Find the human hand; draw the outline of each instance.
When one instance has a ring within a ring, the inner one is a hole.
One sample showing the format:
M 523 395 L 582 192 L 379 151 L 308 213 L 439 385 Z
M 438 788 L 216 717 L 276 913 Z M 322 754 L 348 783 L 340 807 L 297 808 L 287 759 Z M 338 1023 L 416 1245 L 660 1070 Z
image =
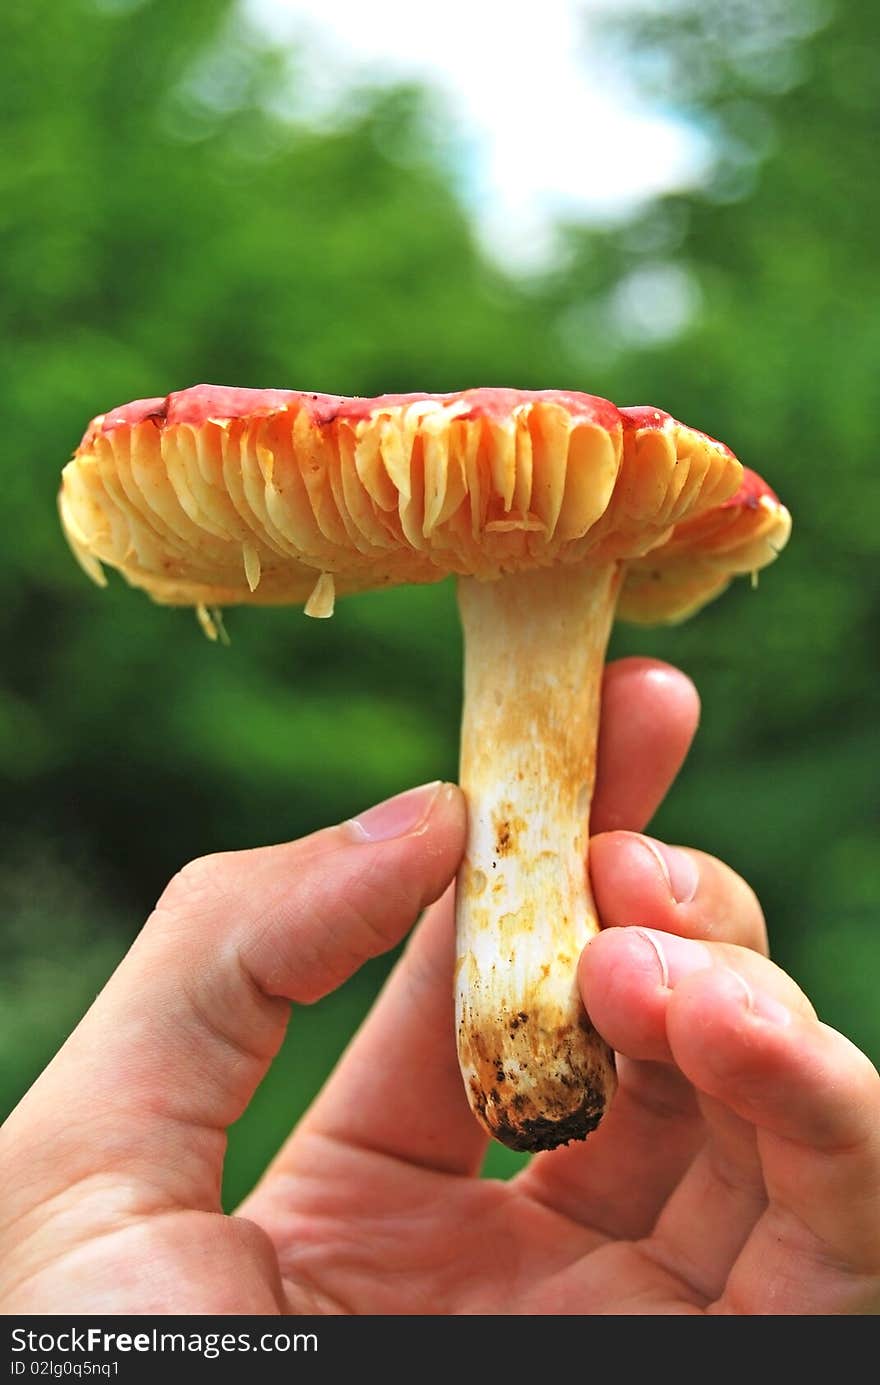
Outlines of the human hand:
M 8 1313 L 700 1314 L 849 1314 L 880 1309 L 880 1079 L 864 1055 L 819 1022 L 796 984 L 766 959 L 763 919 L 753 893 L 729 868 L 695 851 L 663 859 L 638 835 L 680 768 L 698 718 L 695 692 L 683 675 L 649 660 L 624 660 L 606 673 L 591 860 L 593 889 L 606 931 L 587 948 L 579 969 L 585 1001 L 598 1028 L 620 1053 L 620 1089 L 602 1126 L 586 1142 L 541 1155 L 508 1184 L 477 1179 L 487 1140 L 469 1112 L 457 1066 L 453 1032 L 451 882 L 463 851 L 466 812 L 452 785 L 413 792 L 360 819 L 287 845 L 199 859 L 175 877 L 137 941 L 86 1017 L 7 1122 L 0 1138 L 0 1308 Z M 218 1201 L 227 1128 L 244 1110 L 282 1041 L 291 1001 L 309 1003 L 337 986 L 367 959 L 392 947 L 432 900 L 378 1003 L 319 1098 L 239 1212 L 225 1217 Z

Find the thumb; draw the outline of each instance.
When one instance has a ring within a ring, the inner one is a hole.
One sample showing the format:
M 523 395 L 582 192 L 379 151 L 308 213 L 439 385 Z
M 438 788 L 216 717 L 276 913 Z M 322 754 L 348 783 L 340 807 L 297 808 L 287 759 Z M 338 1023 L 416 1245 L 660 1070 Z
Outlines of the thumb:
M 82 1180 L 119 1172 L 150 1191 L 151 1204 L 218 1209 L 226 1128 L 242 1114 L 283 1040 L 291 1001 L 312 1002 L 336 987 L 367 960 L 395 946 L 423 907 L 441 895 L 456 871 L 464 847 L 465 809 L 459 789 L 439 782 L 406 792 L 351 821 L 289 844 L 206 857 L 187 865 L 168 887 L 142 933 L 77 1029 L 7 1122 L 3 1141 L 20 1193 L 31 1206 Z

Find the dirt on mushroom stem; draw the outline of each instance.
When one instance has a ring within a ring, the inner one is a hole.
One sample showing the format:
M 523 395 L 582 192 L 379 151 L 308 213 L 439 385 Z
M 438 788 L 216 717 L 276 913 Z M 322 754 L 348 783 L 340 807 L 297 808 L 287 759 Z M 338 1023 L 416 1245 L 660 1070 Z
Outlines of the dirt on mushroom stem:
M 457 888 L 456 1022 L 462 1071 L 472 1110 L 490 1134 L 514 1150 L 540 1150 L 585 1137 L 598 1123 L 615 1087 L 614 1055 L 596 1033 L 581 1005 L 575 977 L 580 952 L 599 927 L 586 869 L 604 657 L 621 581 L 619 564 L 577 565 L 514 574 L 495 581 L 459 580 L 459 599 L 465 638 L 465 681 L 460 777 L 469 810 L 468 844 Z

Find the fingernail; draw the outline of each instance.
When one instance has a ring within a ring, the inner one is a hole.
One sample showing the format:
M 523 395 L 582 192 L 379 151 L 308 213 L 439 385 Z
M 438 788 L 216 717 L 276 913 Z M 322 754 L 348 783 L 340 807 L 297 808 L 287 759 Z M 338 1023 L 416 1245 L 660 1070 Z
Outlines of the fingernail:
M 435 781 L 406 791 L 370 808 L 344 824 L 351 831 L 358 841 L 379 842 L 401 837 L 412 833 L 426 821 L 440 790 L 443 786 L 443 781 Z
M 667 988 L 672 988 L 684 977 L 695 972 L 708 969 L 712 964 L 712 958 L 708 948 L 699 942 L 637 926 L 634 930 L 650 948 L 659 966 L 660 984 Z
M 742 975 L 731 968 L 725 966 L 724 970 L 727 975 L 735 979 L 742 994 L 748 1010 L 758 1018 L 783 1027 L 791 1022 L 791 1011 L 774 997 L 752 986 Z
M 681 904 L 689 903 L 694 899 L 699 883 L 699 869 L 691 853 L 645 836 L 642 840 L 652 849 L 659 860 L 674 900 Z
M 669 973 L 664 951 L 658 939 L 648 930 L 636 927 L 635 931 L 649 947 L 659 967 L 661 985 L 669 989 Z

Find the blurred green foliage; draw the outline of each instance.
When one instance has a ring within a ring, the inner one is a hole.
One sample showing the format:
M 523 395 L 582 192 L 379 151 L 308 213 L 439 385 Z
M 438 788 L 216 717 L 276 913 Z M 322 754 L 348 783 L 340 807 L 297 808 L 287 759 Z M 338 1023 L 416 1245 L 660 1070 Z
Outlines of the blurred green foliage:
M 877 147 L 879 9 L 869 0 L 822 8 L 809 0 L 688 0 L 646 10 L 607 34 L 624 82 L 684 111 L 708 133 L 716 159 L 702 187 L 657 201 L 615 228 L 563 227 L 553 269 L 527 279 L 506 274 L 481 252 L 454 186 L 455 129 L 418 90 L 356 92 L 320 130 L 296 115 L 297 62 L 244 24 L 231 0 L 30 0 L 0 8 L 0 313 L 0 395 L 4 423 L 0 770 L 7 820 L 0 890 L 6 928 L 0 948 L 0 1107 L 9 1107 L 38 1072 L 121 955 L 168 876 L 193 855 L 291 838 L 415 782 L 456 773 L 461 643 L 450 585 L 343 600 L 332 623 L 259 608 L 229 613 L 230 650 L 208 645 L 189 611 L 160 610 L 116 580 L 103 597 L 85 582 L 62 543 L 54 511 L 58 474 L 90 417 L 117 403 L 205 380 L 353 393 L 457 389 L 480 383 L 569 387 L 664 407 L 726 441 L 771 481 L 795 514 L 792 545 L 755 594 L 742 582 L 701 618 L 676 630 L 615 633 L 614 652 L 649 652 L 685 667 L 704 695 L 703 728 L 690 761 L 654 830 L 722 855 L 753 882 L 766 907 L 776 956 L 810 992 L 824 1018 L 879 1055 L 880 904 L 877 541 L 880 511 L 875 425 L 880 344 Z M 229 1196 L 245 1190 L 328 1070 L 385 973 L 379 963 L 295 1023 L 275 1071 L 231 1139 Z

